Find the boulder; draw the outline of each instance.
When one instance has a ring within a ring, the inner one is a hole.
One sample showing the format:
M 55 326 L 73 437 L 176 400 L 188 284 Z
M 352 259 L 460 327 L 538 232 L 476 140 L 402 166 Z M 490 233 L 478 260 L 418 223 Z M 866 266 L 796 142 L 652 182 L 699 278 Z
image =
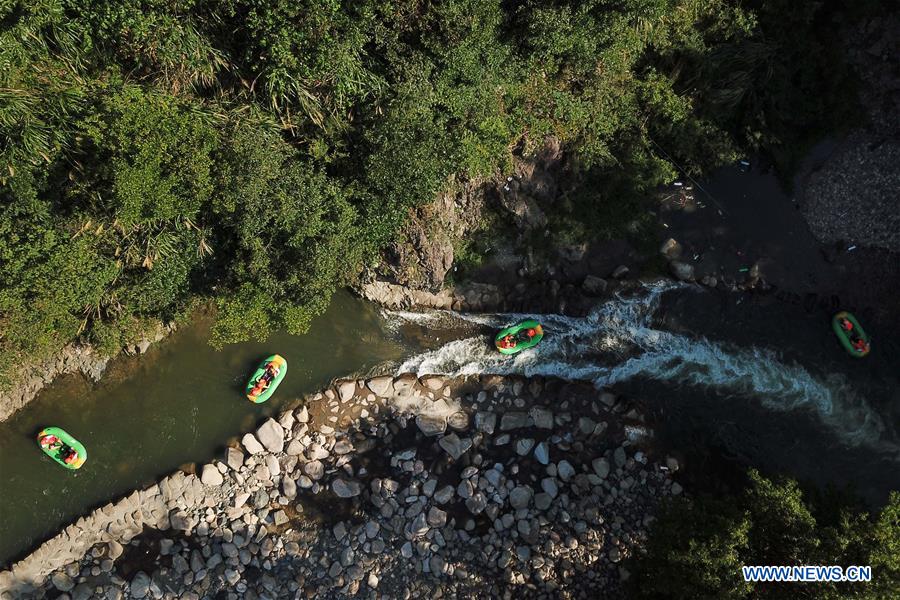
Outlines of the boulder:
M 338 391 L 341 402 L 346 402 L 350 400 L 354 395 L 356 390 L 356 381 L 343 381 L 338 384 Z
M 151 581 L 149 576 L 144 571 L 138 571 L 131 580 L 130 585 L 130 592 L 133 597 L 137 599 L 145 598 L 148 595 Z
M 207 463 L 202 468 L 200 480 L 204 485 L 215 486 L 223 484 L 223 477 L 219 470 L 212 463 Z
M 386 397 L 390 395 L 393 389 L 393 381 L 391 377 L 387 376 L 383 376 L 379 377 L 375 377 L 367 381 L 366 385 L 370 391 L 371 391 L 377 396 L 382 397 Z
M 457 460 L 472 447 L 472 440 L 468 438 L 464 438 L 460 439 L 454 432 L 441 438 L 439 442 L 440 447 L 446 451 L 454 460 Z
M 676 260 L 669 261 L 670 272 L 680 281 L 693 281 L 695 277 L 694 269 L 693 265 Z
M 250 455 L 258 454 L 264 452 L 264 448 L 253 434 L 248 433 L 243 436 L 241 442 L 244 447 Z
M 244 453 L 239 449 L 230 447 L 226 449 L 226 464 L 235 471 L 239 471 L 244 463 Z
M 680 258 L 682 254 L 682 245 L 673 238 L 668 238 L 661 246 L 659 250 L 661 255 L 670 260 L 676 260 Z
M 75 582 L 69 575 L 62 571 L 57 571 L 51 577 L 51 581 L 57 590 L 64 592 L 71 591 L 75 586 Z
M 433 436 L 441 434 L 445 432 L 447 427 L 447 421 L 444 417 L 433 415 L 420 414 L 416 418 L 417 425 L 424 435 L 429 436 Z
M 341 478 L 336 478 L 332 483 L 332 489 L 337 496 L 343 498 L 348 498 L 360 495 L 362 491 L 362 487 L 358 482 Z
M 591 275 L 588 275 L 582 283 L 582 290 L 587 294 L 593 296 L 601 296 L 606 292 L 608 285 L 607 281 L 605 279 Z
M 515 509 L 527 508 L 533 494 L 532 488 L 528 486 L 517 486 L 510 491 L 509 498 L 510 505 Z
M 284 429 L 273 419 L 269 418 L 259 428 L 256 433 L 257 437 L 262 445 L 271 453 L 282 452 L 284 448 Z
M 604 479 L 607 477 L 610 471 L 610 466 L 608 461 L 604 458 L 597 458 L 592 461 L 592 467 L 595 473 L 599 478 Z

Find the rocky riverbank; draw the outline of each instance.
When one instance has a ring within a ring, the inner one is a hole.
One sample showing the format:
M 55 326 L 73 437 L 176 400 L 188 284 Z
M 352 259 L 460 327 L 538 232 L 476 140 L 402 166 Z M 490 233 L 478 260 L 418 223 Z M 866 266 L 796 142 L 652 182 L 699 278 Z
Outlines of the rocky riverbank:
M 66 346 L 54 357 L 24 371 L 21 379 L 14 382 L 0 392 L 0 421 L 5 420 L 36 398 L 40 391 L 57 377 L 62 375 L 81 372 L 85 377 L 98 382 L 110 362 L 115 356 L 101 352 L 89 344 L 74 343 Z M 161 340 L 176 330 L 176 325 L 173 321 L 165 325 L 160 323 L 156 328 L 134 343 L 124 347 L 119 352 L 131 355 L 145 354 L 151 345 Z
M 653 435 L 636 406 L 590 386 L 553 379 L 502 377 L 460 378 L 402 376 L 340 381 L 324 392 L 304 399 L 299 408 L 267 420 L 194 475 L 178 472 L 78 520 L 0 576 L 2 598 L 157 598 L 414 597 L 584 597 L 615 593 L 630 575 L 622 562 L 639 549 L 660 498 L 682 492 L 670 476 L 679 466 L 673 458 L 656 456 L 650 443 Z

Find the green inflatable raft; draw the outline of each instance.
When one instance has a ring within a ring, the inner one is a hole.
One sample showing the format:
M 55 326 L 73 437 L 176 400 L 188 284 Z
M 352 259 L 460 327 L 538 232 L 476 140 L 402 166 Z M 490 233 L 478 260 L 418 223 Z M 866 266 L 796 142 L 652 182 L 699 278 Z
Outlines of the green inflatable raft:
M 832 326 L 835 333 L 847 352 L 853 356 L 859 358 L 865 357 L 870 351 L 870 339 L 854 315 L 846 311 L 841 311 L 834 316 L 832 320 Z M 851 326 L 848 330 L 847 326 L 848 322 Z M 860 339 L 865 344 L 859 344 Z
M 517 353 L 523 350 L 533 347 L 539 343 L 543 337 L 544 333 L 541 325 L 538 321 L 529 319 L 518 323 L 502 330 L 495 336 L 495 345 L 500 353 L 508 355 Z
M 287 371 L 287 363 L 284 358 L 276 354 L 267 358 L 261 363 L 247 383 L 246 388 L 246 394 L 248 399 L 255 403 L 261 403 L 267 401 L 273 394 L 285 376 Z M 267 370 L 269 373 L 267 377 Z
M 37 441 L 43 452 L 65 468 L 72 470 L 77 470 L 85 463 L 87 456 L 86 448 L 76 439 L 62 429 L 55 427 L 49 427 L 42 430 L 37 436 Z M 73 450 L 76 454 L 74 460 L 66 463 L 66 459 Z

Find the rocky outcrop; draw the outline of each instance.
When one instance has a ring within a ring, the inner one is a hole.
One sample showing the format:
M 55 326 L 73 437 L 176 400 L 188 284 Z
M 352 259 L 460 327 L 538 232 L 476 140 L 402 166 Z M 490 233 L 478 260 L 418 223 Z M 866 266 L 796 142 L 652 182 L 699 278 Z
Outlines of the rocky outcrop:
M 0 576 L 2 598 L 91 597 L 140 598 L 202 598 L 226 593 L 259 598 L 352 596 L 359 593 L 389 597 L 615 596 L 629 574 L 622 562 L 640 547 L 659 499 L 682 491 L 670 478 L 678 463 L 642 446 L 653 435 L 636 408 L 590 386 L 551 379 L 490 376 L 460 379 L 405 375 L 336 382 L 334 387 L 304 399 L 302 407 L 267 420 L 244 438 L 258 440 L 252 455 L 234 447 L 200 469 L 201 477 L 177 472 L 79 520 Z
M 89 344 L 68 344 L 55 357 L 27 370 L 21 380 L 12 383 L 0 392 L 0 421 L 5 420 L 36 397 L 40 391 L 57 377 L 61 375 L 79 372 L 93 381 L 99 381 L 113 356 L 102 353 Z M 174 322 L 166 325 L 161 324 L 138 341 L 123 348 L 122 352 L 133 355 L 146 353 L 152 344 L 159 341 L 175 330 L 176 326 Z
M 450 182 L 450 191 L 440 194 L 435 200 L 411 211 L 395 242 L 383 254 L 381 264 L 368 274 L 367 280 L 408 288 L 412 292 L 439 293 L 454 260 L 454 248 L 464 241 L 467 235 L 481 227 L 485 210 L 497 211 L 514 222 L 521 231 L 526 232 L 546 225 L 546 217 L 541 207 L 551 206 L 559 191 L 558 178 L 564 163 L 564 155 L 559 139 L 549 136 L 533 156 L 519 156 L 515 158 L 513 174 L 506 177 L 498 175 L 492 179 L 456 180 Z

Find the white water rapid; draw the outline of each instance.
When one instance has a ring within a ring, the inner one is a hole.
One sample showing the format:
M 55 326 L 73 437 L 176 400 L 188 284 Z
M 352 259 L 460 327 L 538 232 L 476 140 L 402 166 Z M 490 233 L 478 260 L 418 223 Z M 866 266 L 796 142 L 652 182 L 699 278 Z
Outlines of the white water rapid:
M 512 374 L 554 376 L 572 380 L 586 380 L 601 388 L 639 376 L 673 384 L 686 384 L 711 388 L 718 394 L 735 401 L 748 401 L 755 397 L 770 411 L 810 410 L 845 443 L 851 446 L 864 445 L 893 454 L 900 454 L 900 447 L 881 439 L 885 428 L 881 419 L 840 375 L 818 376 L 797 363 L 787 364 L 768 348 L 744 347 L 709 340 L 701 336 L 688 336 L 654 328 L 653 317 L 663 294 L 681 286 L 668 282 L 646 284 L 640 293 L 627 296 L 619 295 L 599 305 L 585 318 L 549 314 L 537 316 L 546 331 L 545 339 L 536 347 L 511 356 L 498 354 L 484 335 L 455 340 L 406 360 L 398 371 L 425 374 L 467 375 L 480 374 Z M 388 312 L 390 318 L 430 327 L 441 321 L 456 320 L 498 329 L 532 315 L 514 314 L 463 314 L 444 311 L 421 312 Z

